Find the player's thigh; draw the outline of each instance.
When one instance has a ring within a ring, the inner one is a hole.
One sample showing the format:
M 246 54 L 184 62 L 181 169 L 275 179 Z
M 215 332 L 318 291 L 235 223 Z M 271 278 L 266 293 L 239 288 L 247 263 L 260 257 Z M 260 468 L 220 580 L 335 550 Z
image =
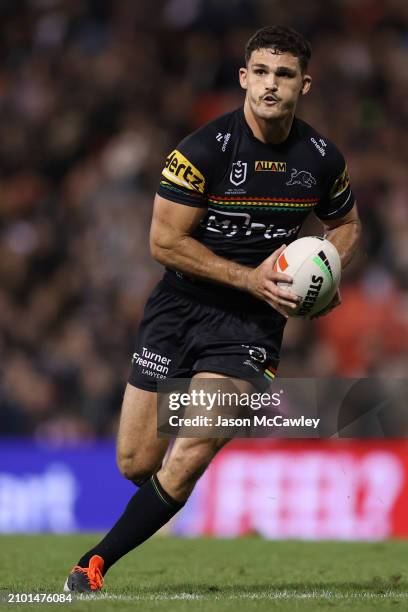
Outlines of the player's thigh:
M 132 480 L 142 480 L 160 467 L 168 446 L 168 440 L 157 438 L 157 394 L 137 388 L 127 383 L 124 396 L 120 418 L 117 442 L 117 460 L 119 468 L 123 475 Z
M 181 437 L 176 439 L 170 458 L 182 457 L 185 452 L 188 456 L 190 461 L 193 466 L 202 463 L 205 468 L 219 450 L 229 442 L 231 438 L 183 438 Z M 208 393 L 215 394 L 220 397 L 223 392 L 230 394 L 240 394 L 245 393 L 250 394 L 254 389 L 253 385 L 248 381 L 221 374 L 208 371 L 203 371 L 195 374 L 192 379 L 190 385 L 190 392 L 194 390 L 198 391 L 203 390 Z M 214 406 L 216 414 L 222 414 L 225 408 L 222 404 Z M 226 410 L 231 410 L 234 415 L 234 406 L 229 405 Z

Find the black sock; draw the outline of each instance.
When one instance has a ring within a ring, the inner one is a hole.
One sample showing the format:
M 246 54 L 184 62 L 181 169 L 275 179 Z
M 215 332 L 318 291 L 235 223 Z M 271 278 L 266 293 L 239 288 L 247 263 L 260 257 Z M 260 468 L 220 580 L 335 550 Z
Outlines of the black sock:
M 85 554 L 77 564 L 82 567 L 88 567 L 90 558 L 94 555 L 100 555 L 104 560 L 104 573 L 117 561 L 123 556 L 150 537 L 165 524 L 183 507 L 184 503 L 174 500 L 163 488 L 154 474 L 147 482 L 143 484 L 130 500 L 124 512 L 117 522 L 99 544 Z

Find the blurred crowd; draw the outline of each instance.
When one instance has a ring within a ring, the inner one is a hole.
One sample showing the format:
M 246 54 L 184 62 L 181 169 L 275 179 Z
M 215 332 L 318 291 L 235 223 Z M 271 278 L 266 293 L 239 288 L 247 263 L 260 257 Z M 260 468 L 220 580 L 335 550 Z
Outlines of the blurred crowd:
M 281 367 L 282 376 L 406 376 L 408 361 L 408 138 L 408 3 L 404 0 L 285 0 L 1 0 L 0 15 L 0 434 L 34 434 L 38 439 L 73 440 L 114 433 L 136 333 L 146 297 L 163 272 L 148 252 L 148 232 L 154 194 L 165 156 L 181 138 L 207 120 L 239 106 L 244 98 L 236 80 L 246 40 L 259 27 L 275 23 L 296 27 L 312 41 L 313 54 L 310 70 L 314 79 L 312 92 L 301 104 L 299 115 L 338 145 L 347 159 L 364 226 L 363 246 L 344 276 L 341 308 L 314 323 L 293 320 L 287 325 Z M 321 231 L 313 223 L 304 232 Z

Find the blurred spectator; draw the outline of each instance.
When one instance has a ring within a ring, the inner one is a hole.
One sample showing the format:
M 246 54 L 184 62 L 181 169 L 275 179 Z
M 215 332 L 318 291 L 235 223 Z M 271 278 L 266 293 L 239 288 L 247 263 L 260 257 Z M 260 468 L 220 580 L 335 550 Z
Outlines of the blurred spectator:
M 162 272 L 148 254 L 148 233 L 153 197 L 164 158 L 182 136 L 204 122 L 239 105 L 243 98 L 236 81 L 245 42 L 255 29 L 273 22 L 294 26 L 310 37 L 313 45 L 312 71 L 315 86 L 298 113 L 339 145 L 348 160 L 364 226 L 364 246 L 343 280 L 343 306 L 315 324 L 289 321 L 282 358 L 282 376 L 406 374 L 408 363 L 408 183 L 406 176 L 408 109 L 408 4 L 404 1 L 357 0 L 298 3 L 292 0 L 282 3 L 259 0 L 30 0 L 4 0 L 0 5 L 0 186 L 1 208 L 0 235 L 0 433 L 29 433 L 66 440 L 113 432 L 133 347 L 133 339 L 147 295 Z

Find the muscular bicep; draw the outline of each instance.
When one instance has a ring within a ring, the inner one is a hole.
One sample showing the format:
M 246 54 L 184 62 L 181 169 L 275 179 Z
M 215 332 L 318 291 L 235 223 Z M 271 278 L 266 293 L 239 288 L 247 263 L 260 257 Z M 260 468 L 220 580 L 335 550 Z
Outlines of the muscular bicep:
M 196 207 L 188 206 L 168 200 L 157 194 L 154 203 L 153 215 L 150 233 L 150 246 L 153 258 L 158 250 L 175 248 L 179 241 L 192 233 L 206 213 L 206 209 Z

